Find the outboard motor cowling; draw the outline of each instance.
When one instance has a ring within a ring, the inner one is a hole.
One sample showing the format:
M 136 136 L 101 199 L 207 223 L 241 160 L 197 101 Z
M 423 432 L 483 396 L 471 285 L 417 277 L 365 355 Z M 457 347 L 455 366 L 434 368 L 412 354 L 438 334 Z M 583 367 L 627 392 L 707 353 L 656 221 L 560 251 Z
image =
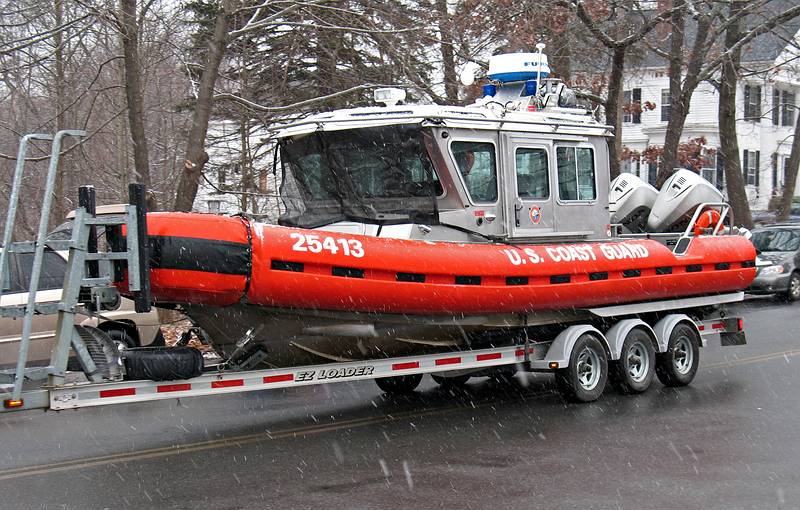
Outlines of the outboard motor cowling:
M 622 173 L 611 182 L 609 190 L 609 209 L 611 222 L 621 224 L 632 233 L 638 233 L 645 232 L 649 215 L 658 195 L 658 190 L 635 175 L 628 173 Z
M 655 232 L 663 232 L 683 230 L 687 225 L 698 205 L 705 203 L 723 202 L 724 198 L 721 192 L 709 182 L 693 171 L 681 169 L 673 174 L 663 185 L 653 206 L 647 221 L 648 231 Z

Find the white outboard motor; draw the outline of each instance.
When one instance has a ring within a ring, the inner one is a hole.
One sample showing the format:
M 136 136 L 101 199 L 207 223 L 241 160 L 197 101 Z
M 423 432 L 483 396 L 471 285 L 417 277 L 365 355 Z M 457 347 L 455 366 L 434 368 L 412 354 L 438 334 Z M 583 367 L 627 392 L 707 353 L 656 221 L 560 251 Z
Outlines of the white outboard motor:
M 721 192 L 709 182 L 693 171 L 681 169 L 673 174 L 665 183 L 661 189 L 648 218 L 648 231 L 655 232 L 665 232 L 684 229 L 698 205 L 702 203 L 723 202 L 724 198 Z
M 609 192 L 609 209 L 611 222 L 621 224 L 632 233 L 640 233 L 645 231 L 649 215 L 658 195 L 658 190 L 635 175 L 628 173 L 622 173 L 611 182 Z

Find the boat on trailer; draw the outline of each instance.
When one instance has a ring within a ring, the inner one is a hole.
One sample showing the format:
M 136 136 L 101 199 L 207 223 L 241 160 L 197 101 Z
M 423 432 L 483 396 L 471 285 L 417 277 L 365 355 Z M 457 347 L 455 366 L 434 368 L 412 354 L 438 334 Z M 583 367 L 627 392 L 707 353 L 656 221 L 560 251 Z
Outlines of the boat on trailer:
M 281 127 L 276 134 L 282 178 L 280 193 L 283 209 L 277 226 L 243 218 L 191 213 L 149 213 L 151 295 L 156 305 L 180 307 L 206 334 L 229 367 L 289 367 L 329 362 L 350 362 L 537 342 L 550 343 L 569 325 L 588 324 L 606 330 L 618 318 L 635 316 L 654 326 L 670 310 L 691 308 L 704 314 L 726 302 L 738 299 L 755 275 L 755 249 L 736 226 L 720 192 L 694 172 L 680 169 L 659 191 L 629 173 L 609 182 L 609 143 L 614 131 L 575 104 L 575 95 L 558 80 L 550 78 L 545 56 L 540 53 L 494 56 L 483 98 L 465 107 L 403 104 L 405 92 L 399 89 L 378 89 L 376 99 L 385 105 L 320 113 Z
M 470 106 L 406 105 L 402 89 L 375 90 L 380 106 L 323 112 L 285 126 L 276 133 L 282 173 L 280 194 L 283 207 L 277 226 L 238 217 L 188 213 L 147 213 L 144 186 L 131 184 L 131 204 L 117 217 L 95 217 L 93 189 L 82 187 L 71 240 L 46 241 L 47 207 L 43 210 L 37 242 L 11 244 L 13 251 L 31 252 L 40 261 L 46 248 L 70 250 L 62 301 L 46 308 L 38 305 L 0 307 L 0 314 L 32 320 L 34 313 L 57 314 L 57 340 L 48 367 L 26 367 L 29 330 L 25 325 L 16 369 L 0 371 L 0 381 L 15 383 L 0 411 L 40 408 L 61 409 L 372 379 L 386 392 L 412 392 L 427 373 L 441 384 L 455 385 L 479 375 L 505 378 L 517 371 L 552 372 L 564 397 L 585 403 L 599 398 L 609 381 L 622 393 L 646 392 L 656 376 L 664 385 L 683 386 L 694 380 L 701 350 L 712 338 L 727 346 L 746 343 L 743 320 L 726 314 L 725 305 L 743 300 L 743 291 L 755 276 L 755 250 L 744 229 L 738 229 L 720 192 L 694 172 L 680 169 L 658 190 L 629 173 L 610 181 L 608 144 L 614 132 L 575 104 L 575 94 L 551 77 L 540 47 L 539 53 L 493 56 L 483 96 Z M 112 338 L 97 328 L 74 326 L 76 312 L 93 315 L 116 306 L 119 292 L 133 297 L 138 312 L 156 306 L 182 309 L 197 326 L 191 329 L 222 355 L 221 363 L 206 367 L 198 351 L 188 347 L 118 349 Z M 28 134 L 21 140 L 4 239 L 10 244 L 28 140 L 53 137 Z M 83 134 L 64 130 L 54 136 L 45 205 L 54 187 L 61 138 Z M 73 352 L 88 382 L 67 381 L 69 352 Z M 105 247 L 97 250 L 97 228 L 105 230 Z M 47 380 L 37 389 L 25 389 L 22 382 Z M 35 295 L 38 278 L 32 277 L 29 295 Z

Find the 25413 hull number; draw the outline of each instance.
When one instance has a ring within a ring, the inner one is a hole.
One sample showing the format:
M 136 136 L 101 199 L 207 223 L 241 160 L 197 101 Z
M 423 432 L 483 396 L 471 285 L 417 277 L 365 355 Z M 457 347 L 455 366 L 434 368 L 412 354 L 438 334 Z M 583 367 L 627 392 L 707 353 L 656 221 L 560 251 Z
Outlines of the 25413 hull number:
M 292 248 L 293 251 L 303 252 L 320 253 L 326 251 L 337 255 L 341 249 L 343 255 L 358 258 L 363 257 L 365 253 L 362 244 L 359 240 L 353 239 L 335 238 L 327 236 L 321 236 L 314 234 L 291 233 L 290 236 L 294 241 Z

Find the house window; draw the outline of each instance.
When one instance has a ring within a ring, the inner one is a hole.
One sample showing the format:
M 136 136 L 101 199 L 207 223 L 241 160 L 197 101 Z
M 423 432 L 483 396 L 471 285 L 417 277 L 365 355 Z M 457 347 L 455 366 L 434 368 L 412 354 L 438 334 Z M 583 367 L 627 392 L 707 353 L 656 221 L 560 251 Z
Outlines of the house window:
M 595 170 L 593 152 L 592 148 L 578 147 L 558 147 L 556 152 L 557 156 L 559 199 L 564 200 L 596 200 Z
M 759 186 L 759 173 L 758 171 L 759 167 L 760 151 L 751 151 L 745 150 L 743 153 L 742 166 L 746 185 Z
M 655 186 L 657 179 L 657 175 L 658 163 L 652 162 L 648 164 L 647 175 L 645 180 L 650 184 Z
M 761 112 L 761 86 L 755 85 L 744 85 L 744 116 L 745 120 L 749 120 L 757 122 L 760 122 Z
M 719 190 L 724 190 L 725 186 L 725 179 L 724 160 L 719 148 L 718 147 L 715 157 L 716 179 L 716 185 Z
M 669 89 L 662 89 L 661 98 L 661 122 L 668 122 L 670 117 L 671 96 L 670 95 Z
M 218 200 L 209 200 L 208 202 L 207 200 L 208 212 L 211 213 L 219 213 L 220 211 L 220 205 L 222 203 Z
M 640 124 L 641 122 L 641 88 L 632 88 L 634 89 L 623 91 L 623 122 L 629 123 Z
M 793 126 L 795 117 L 795 93 L 789 91 L 773 88 L 773 95 L 772 118 L 773 125 Z
M 226 184 L 226 169 L 222 168 L 221 167 L 218 171 L 217 175 L 218 179 L 218 186 L 219 188 L 223 188 Z
M 716 186 L 716 179 L 717 175 L 716 164 L 716 154 L 710 154 L 705 151 L 702 156 L 704 160 L 703 165 L 700 171 L 701 176 L 708 181 Z

